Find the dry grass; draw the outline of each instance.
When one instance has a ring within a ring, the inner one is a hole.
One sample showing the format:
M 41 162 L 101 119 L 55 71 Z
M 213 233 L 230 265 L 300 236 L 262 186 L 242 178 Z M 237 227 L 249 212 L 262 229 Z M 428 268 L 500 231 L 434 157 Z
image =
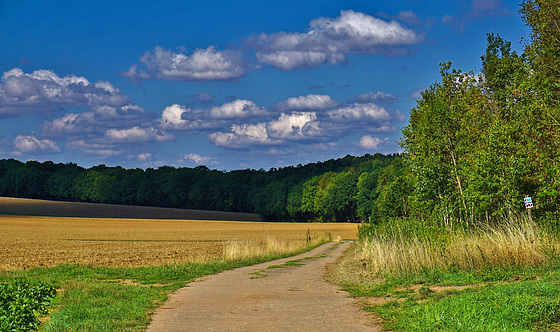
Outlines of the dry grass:
M 330 235 L 323 235 L 321 236 L 316 236 L 308 241 L 306 238 L 289 240 L 289 241 L 279 239 L 273 236 L 268 236 L 263 240 L 256 241 L 254 240 L 229 241 L 224 244 L 223 251 L 223 257 L 227 260 L 233 260 L 254 257 L 259 257 L 278 254 L 288 252 L 295 252 L 307 246 L 314 245 L 332 240 Z
M 329 233 L 344 239 L 357 239 L 357 225 L 344 223 L 336 224 L 309 224 L 219 221 L 169 220 L 90 218 L 8 216 L 0 216 L 0 270 L 9 270 L 74 263 L 95 266 L 116 266 L 121 267 L 152 266 L 224 258 L 224 248 L 234 243 L 257 243 L 261 248 L 263 243 L 269 243 L 264 247 L 289 248 L 293 244 L 307 244 L 306 234 L 309 229 L 312 238 Z
M 393 238 L 370 238 L 361 243 L 360 253 L 356 257 L 374 273 L 408 274 L 436 269 L 445 270 L 451 267 L 456 267 L 463 270 L 493 267 L 524 266 L 538 266 L 546 262 L 547 258 L 546 252 L 560 248 L 560 243 L 540 231 L 534 223 L 512 221 L 500 226 L 487 227 L 472 231 L 453 231 L 444 243 L 427 240 L 420 240 L 416 237 L 408 238 L 399 237 Z

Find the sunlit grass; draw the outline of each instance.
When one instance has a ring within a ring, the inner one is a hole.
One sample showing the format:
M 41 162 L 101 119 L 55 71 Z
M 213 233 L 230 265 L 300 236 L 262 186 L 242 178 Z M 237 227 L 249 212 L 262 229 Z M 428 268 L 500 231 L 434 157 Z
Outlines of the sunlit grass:
M 377 225 L 367 225 L 360 230 L 361 240 L 333 271 L 331 279 L 342 285 L 363 304 L 365 310 L 374 312 L 382 318 L 384 329 L 399 331 L 560 331 L 560 307 L 558 283 L 560 279 L 559 236 L 553 232 L 545 231 L 537 224 L 521 219 L 506 220 L 500 224 L 467 229 L 455 229 L 431 226 L 425 223 L 412 220 L 398 220 L 392 223 Z
M 227 261 L 274 255 L 290 252 L 295 252 L 311 246 L 312 247 L 322 243 L 331 241 L 331 234 L 325 234 L 318 236 L 310 237 L 306 239 L 296 240 L 282 240 L 272 236 L 268 236 L 263 240 L 251 240 L 247 239 L 243 240 L 232 240 L 225 243 L 223 251 L 223 258 Z
M 538 226 L 528 221 L 509 220 L 501 225 L 486 226 L 475 229 L 456 229 L 434 230 L 433 235 L 409 233 L 400 229 L 399 223 L 386 227 L 372 236 L 364 239 L 361 243 L 361 258 L 374 273 L 398 275 L 420 273 L 427 270 L 448 270 L 452 268 L 457 268 L 462 270 L 475 269 L 483 269 L 499 267 L 531 267 L 543 265 L 551 257 L 550 253 L 557 252 L 560 245 L 556 238 L 540 230 Z

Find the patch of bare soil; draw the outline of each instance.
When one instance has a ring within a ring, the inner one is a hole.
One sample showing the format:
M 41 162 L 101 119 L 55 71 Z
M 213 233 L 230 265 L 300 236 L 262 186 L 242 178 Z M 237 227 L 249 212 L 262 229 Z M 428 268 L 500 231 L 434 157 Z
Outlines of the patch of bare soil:
M 362 311 L 349 294 L 325 279 L 327 265 L 335 263 L 348 247 L 349 243 L 329 243 L 303 254 L 293 257 L 237 269 L 206 277 L 201 281 L 192 283 L 173 294 L 170 298 L 156 313 L 151 324 L 148 328 L 147 332 L 170 331 L 355 331 L 383 331 L 373 317 Z

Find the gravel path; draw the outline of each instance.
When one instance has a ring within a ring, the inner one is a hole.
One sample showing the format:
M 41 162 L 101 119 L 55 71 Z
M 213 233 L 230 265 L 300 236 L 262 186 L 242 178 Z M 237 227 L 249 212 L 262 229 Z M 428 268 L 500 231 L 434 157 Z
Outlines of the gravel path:
M 379 326 L 374 325 L 373 319 L 355 305 L 349 295 L 338 287 L 325 281 L 326 266 L 333 263 L 340 257 L 351 243 L 328 243 L 302 255 L 233 270 L 199 279 L 174 293 L 170 298 L 156 313 L 147 332 L 194 331 L 375 331 L 382 331 Z

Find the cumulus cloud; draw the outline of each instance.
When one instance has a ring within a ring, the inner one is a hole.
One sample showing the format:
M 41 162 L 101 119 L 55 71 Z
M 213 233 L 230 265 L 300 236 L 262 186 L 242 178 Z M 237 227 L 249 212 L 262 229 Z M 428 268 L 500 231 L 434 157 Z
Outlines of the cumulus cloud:
M 103 134 L 109 128 L 117 128 L 128 127 L 132 125 L 138 125 L 142 123 L 150 121 L 153 116 L 140 107 L 135 105 L 126 105 L 121 107 L 103 106 L 94 107 L 91 111 L 79 113 L 69 113 L 50 121 L 46 121 L 43 125 L 43 134 L 50 137 L 58 137 L 72 135 L 76 135 L 81 136 L 93 134 Z
M 392 118 L 389 112 L 385 108 L 378 105 L 374 103 L 370 103 L 362 104 L 357 103 L 343 107 L 333 110 L 327 112 L 331 120 L 336 121 L 380 121 L 391 120 Z
M 153 154 L 151 153 L 142 153 L 137 155 L 136 159 L 140 161 L 148 161 L 152 159 L 153 158 Z
M 209 134 L 209 138 L 215 145 L 234 148 L 246 147 L 257 145 L 279 145 L 289 141 L 295 141 L 312 140 L 316 139 L 322 135 L 323 131 L 317 122 L 317 115 L 313 112 L 294 112 L 291 114 L 280 114 L 279 118 L 268 122 L 253 124 L 235 124 L 231 126 L 231 131 L 227 133 L 220 132 Z
M 28 136 L 21 135 L 17 135 L 15 139 L 14 138 L 13 143 L 18 153 L 43 152 L 59 152 L 61 151 L 57 143 L 51 140 L 45 139 L 39 139 L 32 135 Z
M 269 114 L 266 109 L 257 105 L 253 102 L 248 100 L 239 100 L 239 99 L 232 102 L 224 104 L 220 106 L 210 108 L 207 112 L 208 117 L 211 119 L 224 119 L 245 118 L 259 116 L 265 116 Z
M 205 164 L 206 165 L 217 165 L 218 163 L 215 159 L 215 158 L 204 156 L 192 153 L 190 154 L 185 155 L 183 159 L 187 161 L 191 161 L 199 165 Z
M 386 21 L 363 13 L 347 10 L 342 12 L 338 18 L 319 18 L 311 21 L 309 30 L 305 33 L 292 32 L 294 33 L 282 32 L 256 35 L 247 39 L 247 43 L 257 50 L 257 58 L 260 63 L 268 64 L 284 70 L 291 70 L 304 67 L 313 67 L 326 63 L 334 65 L 346 62 L 346 54 L 352 53 L 373 54 L 400 54 L 407 53 L 407 47 L 424 41 L 424 36 L 406 27 L 396 21 Z
M 321 131 L 314 122 L 317 118 L 316 114 L 312 112 L 297 112 L 289 115 L 285 114 L 281 114 L 277 121 L 275 120 L 268 123 L 267 127 L 267 131 L 271 137 L 284 139 L 295 140 L 310 138 L 320 135 Z
M 140 59 L 140 64 L 136 64 L 130 67 L 128 71 L 120 74 L 134 81 L 138 81 L 144 79 L 157 79 L 183 81 L 231 80 L 244 76 L 248 69 L 241 52 L 233 50 L 218 51 L 214 46 L 210 46 L 206 49 L 197 49 L 190 53 L 176 52 L 157 46 L 153 50 L 145 53 Z
M 138 143 L 142 142 L 159 141 L 167 141 L 174 140 L 174 136 L 158 130 L 152 127 L 142 128 L 135 126 L 135 127 L 124 129 L 110 129 L 105 133 L 105 137 L 111 142 L 131 142 Z
M 257 124 L 252 124 L 232 125 L 231 132 L 227 133 L 219 132 L 210 134 L 209 138 L 215 145 L 232 148 L 239 148 L 256 145 L 264 145 L 278 143 L 269 139 L 266 129 L 266 123 L 259 123 Z
M 353 100 L 358 103 L 375 103 L 392 104 L 397 102 L 398 98 L 394 95 L 380 91 L 376 91 L 378 92 L 370 92 L 356 96 Z
M 87 142 L 82 139 L 77 140 L 73 140 L 66 143 L 66 147 L 71 150 L 77 150 L 89 155 L 93 155 L 101 157 L 114 157 L 119 156 L 125 153 L 125 150 L 121 147 L 103 142 L 105 143 L 99 143 Z
M 183 120 L 182 115 L 190 109 L 182 105 L 177 104 L 173 104 L 173 105 L 166 107 L 162 112 L 160 124 L 163 128 L 179 128 L 186 125 L 186 120 Z
M 387 139 L 383 140 L 377 137 L 373 137 L 370 135 L 365 135 L 360 139 L 359 144 L 362 148 L 371 150 L 372 149 L 378 149 L 382 143 L 386 141 L 386 140 Z
M 335 107 L 340 106 L 338 102 L 327 95 L 316 95 L 310 94 L 306 96 L 293 97 L 286 100 L 278 104 L 275 108 L 281 111 L 311 111 L 315 110 L 317 111 L 335 108 Z
M 174 104 L 165 108 L 162 112 L 161 118 L 157 121 L 159 128 L 170 130 L 193 131 L 202 131 L 226 127 L 233 121 L 258 117 L 270 117 L 271 113 L 266 108 L 259 106 L 251 101 L 238 99 L 231 102 L 205 109 L 192 108 L 178 104 Z
M 322 64 L 327 63 L 334 65 L 347 62 L 345 55 L 341 53 L 334 53 L 330 54 L 325 52 L 307 51 L 289 51 L 281 50 L 279 51 L 275 51 L 259 52 L 256 54 L 257 60 L 261 63 L 272 65 L 286 71 L 306 67 L 315 67 Z
M 277 118 L 271 119 L 265 122 L 251 123 L 249 119 L 238 118 L 247 122 L 230 124 L 229 130 L 222 130 L 212 133 L 208 137 L 215 145 L 230 148 L 248 148 L 271 149 L 275 147 L 289 148 L 290 144 L 305 145 L 323 143 L 331 143 L 351 133 L 361 132 L 380 133 L 391 133 L 397 131 L 396 122 L 404 121 L 405 117 L 397 110 L 384 107 L 372 102 L 358 103 L 358 102 L 342 105 L 326 95 L 308 95 L 288 99 L 274 106 L 273 109 L 281 111 Z M 397 97 L 381 92 L 360 95 L 355 99 L 366 100 L 383 100 L 390 103 Z M 365 138 L 361 144 L 371 146 L 377 141 Z
M 56 105 L 95 106 L 104 105 L 114 107 L 122 106 L 130 103 L 130 99 L 111 83 L 103 81 L 92 84 L 86 78 L 73 75 L 69 75 L 62 77 L 50 70 L 38 70 L 31 73 L 24 73 L 19 67 L 3 73 L 0 83 L 0 114 L 17 114 L 34 111 L 42 111 Z

